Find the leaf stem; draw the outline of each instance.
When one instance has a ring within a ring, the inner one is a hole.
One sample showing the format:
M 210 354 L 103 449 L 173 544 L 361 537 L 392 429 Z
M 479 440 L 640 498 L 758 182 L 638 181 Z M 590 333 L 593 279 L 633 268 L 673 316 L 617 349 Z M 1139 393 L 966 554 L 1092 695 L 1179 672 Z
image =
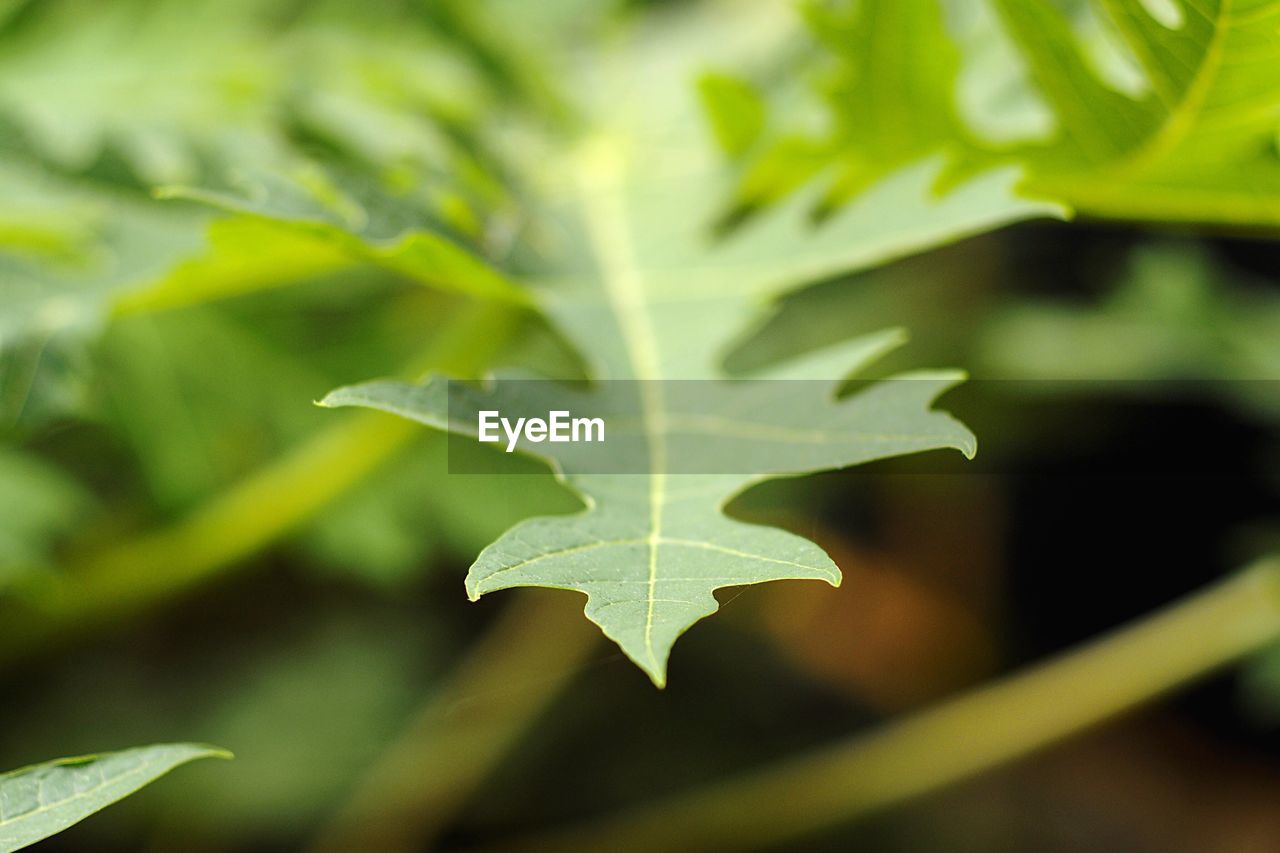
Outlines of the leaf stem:
M 172 525 L 113 546 L 73 563 L 32 591 L 34 609 L 6 613 L 0 638 L 0 667 L 60 637 L 79 634 L 179 594 L 240 561 L 301 524 L 391 456 L 413 436 L 413 424 L 389 416 L 361 415 L 329 428 Z
M 91 556 L 74 567 L 74 577 L 53 603 L 53 610 L 68 615 L 93 610 L 127 611 L 166 597 L 169 593 L 190 587 L 212 572 L 249 556 L 310 517 L 367 475 L 407 443 L 414 433 L 412 424 L 396 419 L 361 415 L 327 429 L 173 525 Z
M 360 781 L 350 799 L 312 845 L 312 853 L 335 853 L 353 850 L 378 850 L 387 853 L 432 849 L 440 833 L 526 732 L 538 720 L 598 648 L 596 627 L 582 617 L 582 602 L 578 597 L 540 590 L 521 592 L 409 722 L 402 735 L 389 745 Z
M 1159 612 L 1022 673 L 1015 674 L 887 726 L 867 736 L 857 736 L 773 766 L 576 827 L 528 839 L 517 845 L 520 849 L 591 850 L 658 850 L 751 849 L 782 843 L 908 800 L 1026 755 L 1152 699 L 1280 640 L 1280 557 L 1257 564 Z
M 173 524 L 76 560 L 32 590 L 33 608 L 8 607 L 0 619 L 0 667 L 31 652 L 55 638 L 84 631 L 182 593 L 244 559 L 298 527 L 394 455 L 420 431 L 417 423 L 380 413 L 360 413 L 319 431 L 313 437 Z M 510 339 L 521 318 L 507 307 L 484 303 L 467 303 L 460 316 L 427 348 L 413 372 L 436 365 L 461 372 L 479 370 Z

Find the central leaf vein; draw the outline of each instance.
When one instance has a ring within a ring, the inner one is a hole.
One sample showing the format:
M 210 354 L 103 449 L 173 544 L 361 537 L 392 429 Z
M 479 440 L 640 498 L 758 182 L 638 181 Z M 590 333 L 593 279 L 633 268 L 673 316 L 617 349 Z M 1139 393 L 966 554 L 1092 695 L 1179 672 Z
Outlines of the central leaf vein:
M 640 395 L 640 406 L 649 462 L 647 546 L 648 554 L 648 580 L 644 636 L 645 652 L 656 671 L 660 668 L 653 642 L 659 564 L 658 555 L 662 534 L 667 479 L 664 411 L 665 405 L 660 380 L 662 375 L 657 336 L 647 307 L 643 275 L 635 257 L 621 179 L 621 164 L 613 151 L 600 150 L 587 160 L 579 182 L 580 201 L 585 215 L 587 232 L 599 265 L 604 292 L 617 322 Z

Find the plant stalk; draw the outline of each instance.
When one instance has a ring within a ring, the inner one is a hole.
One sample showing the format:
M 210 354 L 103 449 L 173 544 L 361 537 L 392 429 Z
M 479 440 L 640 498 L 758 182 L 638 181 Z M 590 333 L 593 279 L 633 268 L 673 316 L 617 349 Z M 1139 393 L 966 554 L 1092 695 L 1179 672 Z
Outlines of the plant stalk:
M 922 795 L 1037 751 L 1280 641 L 1280 557 L 1257 564 L 1148 617 L 1026 671 L 996 681 L 864 736 L 860 735 L 738 778 L 683 793 L 613 816 L 521 841 L 517 849 L 570 851 L 743 850 L 781 844 Z
M 597 649 L 598 630 L 582 616 L 582 599 L 556 591 L 522 591 L 414 716 L 400 737 L 390 744 L 357 785 L 352 796 L 312 845 L 312 853 L 371 850 L 393 853 L 432 849 L 440 834 L 526 732 L 538 720 Z
M 379 467 L 419 434 L 419 424 L 379 412 L 361 412 L 323 429 L 300 445 L 173 524 L 75 560 L 32 590 L 32 606 L 15 603 L 0 615 L 0 668 L 59 638 L 79 634 L 182 593 L 233 566 L 300 526 Z M 478 371 L 509 341 L 520 323 L 520 316 L 507 307 L 473 302 L 460 309 L 462 314 L 426 351 L 410 373 L 437 366 L 459 372 Z

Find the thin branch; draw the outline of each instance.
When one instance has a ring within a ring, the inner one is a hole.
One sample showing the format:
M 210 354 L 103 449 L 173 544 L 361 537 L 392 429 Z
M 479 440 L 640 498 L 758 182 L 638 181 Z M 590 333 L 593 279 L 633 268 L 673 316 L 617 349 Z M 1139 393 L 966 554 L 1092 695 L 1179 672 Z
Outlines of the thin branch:
M 559 851 L 740 850 L 776 845 L 911 799 L 1039 750 L 1280 641 L 1280 560 L 1271 558 L 1136 623 L 1040 665 L 965 694 L 865 736 L 858 736 L 730 781 L 715 784 L 582 825 L 521 841 L 516 848 Z
M 444 684 L 434 691 L 400 737 L 388 746 L 359 783 L 346 805 L 313 844 L 313 853 L 336 853 L 354 850 L 376 850 L 388 853 L 433 849 L 433 842 L 526 732 L 539 719 L 598 646 L 596 627 L 583 618 L 581 598 L 556 592 L 526 591 L 517 596 Z
M 172 525 L 90 554 L 43 578 L 30 596 L 31 603 L 10 600 L 0 618 L 0 667 L 38 650 L 56 639 L 70 637 L 174 597 L 235 566 L 310 519 L 402 449 L 421 428 L 415 423 L 381 413 L 368 412 L 352 415 L 317 434 Z M 521 318 L 507 307 L 471 302 L 461 309 L 462 314 L 431 344 L 411 372 L 419 372 L 427 366 L 442 366 L 461 372 L 480 369 L 509 341 Z

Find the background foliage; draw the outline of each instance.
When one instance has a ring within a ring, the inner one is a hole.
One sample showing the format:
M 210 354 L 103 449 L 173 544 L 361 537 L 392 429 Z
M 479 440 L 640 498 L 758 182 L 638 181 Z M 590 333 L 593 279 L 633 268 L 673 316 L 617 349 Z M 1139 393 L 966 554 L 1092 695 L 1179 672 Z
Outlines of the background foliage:
M 236 752 L 235 763 L 201 763 L 50 842 L 50 849 L 236 849 L 467 846 L 515 840 L 794 754 L 1082 640 L 1207 583 L 1280 543 L 1276 371 L 1280 364 L 1280 293 L 1276 292 L 1277 150 L 1280 4 L 1259 0 L 811 2 L 800 16 L 754 4 L 263 0 L 0 1 L 0 344 L 0 766 L 163 741 L 209 741 Z M 944 398 L 983 448 L 972 466 L 933 454 L 756 487 L 729 504 L 731 517 L 781 526 L 818 542 L 845 574 L 842 589 L 791 582 L 719 593 L 722 613 L 682 639 L 662 693 L 581 620 L 579 596 L 534 590 L 466 602 L 461 578 L 477 553 L 522 518 L 572 512 L 580 503 L 531 459 L 500 475 L 447 475 L 443 436 L 381 414 L 313 408 L 331 389 L 381 376 L 472 375 L 506 364 L 568 377 L 597 369 L 590 346 L 558 335 L 526 288 L 555 254 L 563 155 L 602 127 L 630 142 L 634 173 L 651 179 L 692 151 L 722 171 L 685 189 L 689 209 L 730 237 L 784 218 L 800 228 L 778 244 L 804 258 L 858 212 L 914 211 L 931 194 L 948 219 L 908 245 L 853 244 L 852 258 L 792 277 L 775 307 L 726 333 L 728 370 L 746 373 L 901 326 L 912 344 L 883 354 L 867 379 L 925 366 L 963 366 L 974 379 Z M 1239 850 L 1249 838 L 1275 840 L 1277 658 L 1260 661 L 1019 766 L 860 824 L 811 837 L 815 849 Z M 672 103 L 701 124 L 650 122 L 620 104 Z M 1020 194 L 965 194 L 995 174 Z

